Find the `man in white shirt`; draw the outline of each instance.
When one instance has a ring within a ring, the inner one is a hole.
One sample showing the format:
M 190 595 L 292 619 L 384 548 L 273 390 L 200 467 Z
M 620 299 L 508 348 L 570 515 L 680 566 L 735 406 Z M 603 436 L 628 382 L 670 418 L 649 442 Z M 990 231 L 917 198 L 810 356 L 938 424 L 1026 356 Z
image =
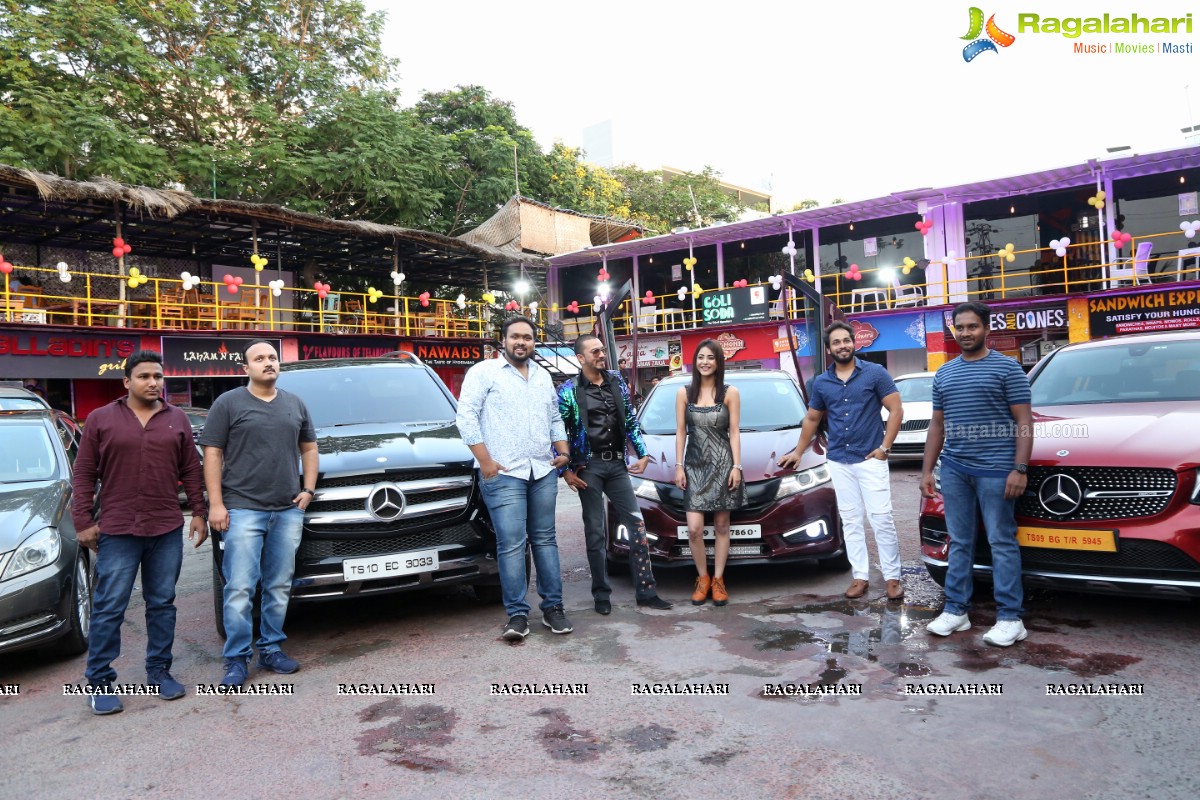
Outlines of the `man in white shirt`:
M 503 356 L 478 363 L 467 372 L 460 392 L 457 421 L 460 434 L 479 462 L 483 499 L 489 510 L 497 538 L 497 558 L 504 604 L 509 618 L 502 635 L 507 640 L 519 640 L 528 635 L 527 576 L 524 557 L 527 541 L 532 551 L 544 624 L 558 635 L 573 631 L 562 607 L 562 584 L 555 528 L 558 469 L 569 462 L 569 450 L 553 384 L 548 373 L 531 359 L 535 346 L 533 323 L 522 316 L 507 319 L 501 329 Z

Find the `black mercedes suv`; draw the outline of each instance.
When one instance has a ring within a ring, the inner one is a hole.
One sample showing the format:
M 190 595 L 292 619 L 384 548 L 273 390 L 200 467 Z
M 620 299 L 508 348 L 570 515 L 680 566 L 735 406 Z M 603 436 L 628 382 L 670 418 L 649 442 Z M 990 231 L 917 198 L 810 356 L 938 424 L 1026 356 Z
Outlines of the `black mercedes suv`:
M 319 473 L 315 497 L 307 509 L 292 588 L 293 602 L 409 591 L 438 585 L 471 584 L 479 599 L 495 603 L 500 597 L 494 535 L 477 483 L 473 455 L 461 439 L 455 424 L 456 400 L 435 372 L 410 353 L 398 353 L 383 357 L 302 361 L 282 365 L 278 386 L 304 399 L 317 433 Z M 214 602 L 218 629 L 223 633 L 220 535 L 214 542 Z

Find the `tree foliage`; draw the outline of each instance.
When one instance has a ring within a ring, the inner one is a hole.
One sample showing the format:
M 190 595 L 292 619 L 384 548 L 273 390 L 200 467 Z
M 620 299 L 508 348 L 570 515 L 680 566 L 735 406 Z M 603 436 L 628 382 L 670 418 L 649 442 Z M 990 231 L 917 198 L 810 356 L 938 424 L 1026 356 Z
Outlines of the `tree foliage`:
M 0 0 L 0 161 L 80 179 L 104 176 L 128 183 L 156 186 L 180 183 L 197 195 L 270 203 L 340 218 L 363 219 L 458 234 L 479 225 L 515 193 L 579 211 L 634 220 L 658 232 L 730 218 L 738 206 L 718 186 L 719 175 L 710 169 L 669 179 L 631 166 L 607 170 L 586 163 L 583 152 L 557 143 L 545 153 L 530 130 L 519 124 L 512 104 L 493 98 L 483 86 L 465 86 L 424 94 L 412 108 L 404 109 L 390 83 L 395 65 L 380 49 L 383 15 L 367 13 L 360 0 L 160 0 L 116 3 L 109 0 Z

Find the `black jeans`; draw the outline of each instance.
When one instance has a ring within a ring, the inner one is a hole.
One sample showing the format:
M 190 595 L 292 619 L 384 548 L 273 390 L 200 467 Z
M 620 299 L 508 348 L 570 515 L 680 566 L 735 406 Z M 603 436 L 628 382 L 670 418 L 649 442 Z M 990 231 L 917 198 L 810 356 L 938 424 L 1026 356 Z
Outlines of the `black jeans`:
M 630 550 L 630 572 L 637 599 L 647 599 L 656 595 L 655 582 L 651 567 L 644 521 L 638 507 L 626 467 L 622 459 L 606 461 L 594 456 L 587 466 L 576 474 L 589 485 L 587 489 L 580 491 L 587 554 L 592 580 L 592 592 L 594 600 L 608 600 L 612 591 L 608 581 L 606 557 L 606 536 L 604 495 L 608 496 L 628 534 Z

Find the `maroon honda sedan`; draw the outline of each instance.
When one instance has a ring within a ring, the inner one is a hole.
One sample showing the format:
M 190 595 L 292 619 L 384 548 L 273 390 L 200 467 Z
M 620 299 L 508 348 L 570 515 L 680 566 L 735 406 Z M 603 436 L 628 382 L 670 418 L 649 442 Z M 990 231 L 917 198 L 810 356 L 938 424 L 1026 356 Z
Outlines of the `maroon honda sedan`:
M 1031 375 L 1034 439 L 1026 493 L 1017 502 L 1018 536 L 1025 584 L 1088 592 L 1147 596 L 1200 597 L 1200 392 L 1200 330 L 1126 336 L 1071 345 L 1054 351 Z M 941 493 L 922 502 L 920 520 L 922 557 L 933 579 L 943 583 L 947 567 L 948 539 Z M 991 580 L 991 554 L 981 524 L 973 564 L 976 579 Z
M 745 507 L 732 513 L 730 564 L 758 564 L 798 561 L 819 561 L 841 570 L 848 568 L 834 491 L 824 455 L 811 448 L 805 453 L 799 470 L 782 470 L 776 462 L 796 446 L 806 408 L 797 385 L 788 373 L 776 370 L 740 370 L 726 373 L 726 383 L 737 387 L 741 396 L 741 458 L 746 482 Z M 644 402 L 639 417 L 650 460 L 642 476 L 630 476 L 646 524 L 652 562 L 664 566 L 693 564 L 688 538 L 682 491 L 674 485 L 676 442 L 675 400 L 678 389 L 690 382 L 690 375 L 679 375 L 661 381 Z M 608 555 L 613 562 L 626 562 L 629 556 L 627 536 L 610 505 L 608 511 Z M 709 543 L 715 539 L 710 517 L 704 533 Z M 706 550 L 713 555 L 711 543 Z

